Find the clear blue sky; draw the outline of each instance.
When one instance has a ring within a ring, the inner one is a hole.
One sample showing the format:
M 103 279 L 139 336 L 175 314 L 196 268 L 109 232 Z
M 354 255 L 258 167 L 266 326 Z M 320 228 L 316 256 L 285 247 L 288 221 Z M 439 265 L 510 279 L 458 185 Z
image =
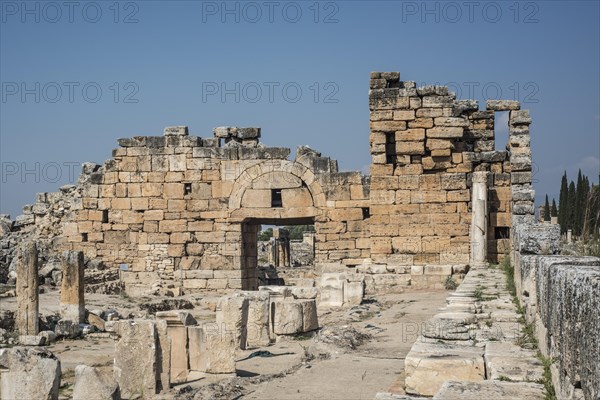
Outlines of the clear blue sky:
M 2 163 L 0 212 L 18 215 L 23 204 L 33 203 L 36 192 L 53 191 L 69 181 L 70 163 L 109 160 L 117 138 L 138 135 L 161 135 L 165 125 L 189 125 L 191 134 L 210 137 L 214 126 L 260 126 L 265 144 L 293 148 L 304 143 L 338 160 L 342 170 L 365 170 L 369 163 L 368 86 L 370 71 L 400 71 L 402 80 L 453 85 L 460 98 L 495 98 L 499 88 L 504 99 L 520 99 L 533 116 L 532 143 L 538 204 L 546 193 L 557 198 L 561 175 L 565 169 L 573 180 L 579 167 L 596 183 L 600 166 L 600 59 L 599 2 L 474 2 L 471 9 L 462 2 L 352 1 L 320 2 L 228 2 L 225 10 L 222 2 L 178 1 L 120 2 L 116 8 L 113 1 L 77 2 L 68 7 L 61 2 L 13 2 L 1 0 L 0 5 L 0 59 L 1 75 L 0 156 Z M 231 92 L 221 99 L 221 84 L 234 91 L 239 82 L 239 103 Z M 22 168 L 34 171 L 21 177 Z M 98 87 L 103 95 L 96 100 Z

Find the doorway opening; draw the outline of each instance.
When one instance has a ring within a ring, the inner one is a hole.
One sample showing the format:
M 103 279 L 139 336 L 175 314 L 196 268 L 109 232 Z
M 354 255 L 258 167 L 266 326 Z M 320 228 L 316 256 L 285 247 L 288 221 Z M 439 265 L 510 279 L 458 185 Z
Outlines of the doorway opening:
M 279 219 L 265 219 L 255 218 L 245 221 L 243 228 L 243 253 L 242 257 L 244 270 L 255 271 L 257 285 L 295 285 L 299 279 L 314 278 L 315 240 L 314 218 Z

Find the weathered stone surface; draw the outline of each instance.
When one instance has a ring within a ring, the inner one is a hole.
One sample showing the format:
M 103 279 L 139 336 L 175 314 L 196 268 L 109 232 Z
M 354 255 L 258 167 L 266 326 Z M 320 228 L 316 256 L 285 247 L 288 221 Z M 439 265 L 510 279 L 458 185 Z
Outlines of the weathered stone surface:
M 315 299 L 309 300 L 296 300 L 296 302 L 299 302 L 302 308 L 303 319 L 302 332 L 307 332 L 318 329 L 319 327 L 317 311 L 317 305 Z
M 319 289 L 316 287 L 296 286 L 291 288 L 291 292 L 293 297 L 296 299 L 316 299 L 319 293 Z
M 274 301 L 272 306 L 274 307 L 273 318 L 273 330 L 276 335 L 287 335 L 299 333 L 303 331 L 304 322 L 303 309 L 302 304 L 297 301 L 288 301 L 285 300 L 281 301 Z
M 534 383 L 518 383 L 493 381 L 477 382 L 467 382 L 447 381 L 443 385 L 433 398 L 433 400 L 459 400 L 502 399 L 516 399 L 541 400 L 545 398 L 543 385 Z
M 119 387 L 113 376 L 94 367 L 83 365 L 78 365 L 75 369 L 75 383 L 73 389 L 73 400 L 121 400 Z
M 417 341 L 405 359 L 406 382 L 406 393 L 433 396 L 444 383 L 449 380 L 468 381 L 481 381 L 485 379 L 485 368 L 483 356 L 483 349 L 473 347 L 440 343 L 430 343 Z
M 557 360 L 552 367 L 554 385 L 557 389 L 557 396 L 564 397 L 570 396 L 575 387 L 580 385 L 586 399 L 594 399 L 600 395 L 600 365 L 598 361 L 600 357 L 600 292 L 600 259 L 593 257 L 569 257 L 550 256 L 539 258 L 535 273 L 537 305 L 537 335 L 542 353 Z M 583 336 L 580 332 L 587 332 Z
M 38 283 L 38 250 L 36 244 L 32 242 L 25 242 L 20 246 L 17 261 L 17 274 L 16 291 L 17 301 L 16 330 L 23 335 L 37 335 L 39 331 L 39 321 L 38 312 L 39 306 Z
M 422 336 L 433 339 L 452 340 L 469 340 L 472 336 L 471 331 L 476 328 L 474 325 L 477 320 L 476 315 L 466 312 L 446 312 L 435 315 L 423 325 Z
M 517 236 L 519 251 L 523 254 L 557 254 L 560 250 L 560 225 L 542 224 L 524 224 L 516 227 L 515 232 Z
M 269 345 L 270 341 L 269 326 L 270 294 L 263 291 L 253 292 L 247 291 L 240 294 L 248 298 L 248 303 L 247 322 L 246 326 L 247 332 L 247 341 L 246 347 L 260 347 Z
M 320 291 L 321 295 L 319 305 L 325 307 L 341 307 L 344 302 L 344 293 L 345 275 L 337 273 L 323 273 L 321 279 Z
M 213 374 L 226 374 L 235 373 L 235 357 L 237 345 L 235 335 L 231 332 L 219 332 L 216 326 L 209 327 L 206 326 L 202 327 L 192 327 L 188 328 L 190 341 L 190 369 Z
M 167 136 L 187 136 L 188 134 L 188 127 L 186 126 L 171 126 L 169 127 L 165 127 L 164 130 L 164 135 Z
M 249 302 L 248 298 L 237 295 L 231 295 L 220 298 L 218 303 L 216 313 L 217 311 L 216 322 L 220 329 L 224 332 L 232 332 L 235 337 L 236 346 L 241 349 L 245 349 L 247 344 L 247 329 Z
M 61 364 L 55 355 L 49 351 L 39 348 L 13 347 L 0 349 L 0 398 L 5 399 L 44 399 L 57 400 L 61 374 Z
M 23 346 L 41 346 L 46 344 L 46 337 L 41 335 L 20 335 L 19 338 L 19 343 Z
M 100 331 L 104 331 L 105 329 L 105 321 L 97 315 L 91 312 L 87 313 L 87 319 L 90 325 L 94 326 L 94 327 Z
M 151 398 L 157 393 L 158 387 L 157 382 L 161 382 L 157 366 L 157 333 L 154 321 L 138 320 L 118 321 L 115 325 L 115 332 L 119 337 L 115 344 L 114 376 L 119 385 L 122 397 L 127 398 L 138 396 L 144 398 Z
M 62 259 L 62 267 L 61 294 L 60 298 L 61 316 L 63 320 L 70 320 L 77 324 L 84 323 L 85 319 L 84 284 L 84 257 L 83 252 L 64 251 Z
M 486 109 L 494 111 L 503 111 L 518 110 L 520 109 L 520 105 L 519 101 L 511 100 L 486 100 Z
M 501 342 L 491 342 L 486 344 L 484 357 L 486 366 L 486 379 L 497 380 L 501 379 L 522 382 L 534 382 L 543 380 L 543 366 L 536 356 L 536 351 L 523 349 L 511 343 Z
M 364 281 L 363 280 L 355 282 L 345 282 L 344 287 L 344 304 L 351 305 L 361 305 L 364 295 Z

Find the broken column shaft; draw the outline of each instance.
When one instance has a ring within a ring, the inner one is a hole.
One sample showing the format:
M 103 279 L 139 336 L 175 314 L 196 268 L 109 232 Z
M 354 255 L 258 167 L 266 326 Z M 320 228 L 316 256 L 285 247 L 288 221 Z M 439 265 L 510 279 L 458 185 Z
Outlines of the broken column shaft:
M 62 259 L 62 279 L 60 301 L 61 315 L 62 319 L 72 321 L 77 324 L 83 323 L 85 319 L 84 284 L 84 260 L 83 253 L 79 251 L 64 251 Z
M 39 309 L 38 280 L 38 253 L 36 244 L 33 242 L 25 242 L 20 246 L 18 255 L 17 266 L 17 271 L 16 292 L 18 309 L 16 319 L 16 327 L 21 335 L 37 335 L 39 331 L 39 318 L 38 313 Z

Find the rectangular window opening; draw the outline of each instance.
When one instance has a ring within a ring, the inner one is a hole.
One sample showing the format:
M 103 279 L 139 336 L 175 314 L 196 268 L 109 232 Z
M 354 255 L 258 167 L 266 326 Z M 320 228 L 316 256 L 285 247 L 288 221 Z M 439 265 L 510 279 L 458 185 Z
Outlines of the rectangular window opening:
M 395 137 L 395 132 L 385 132 L 386 140 L 385 149 L 386 159 L 386 163 L 391 164 L 395 167 L 397 164 L 396 142 Z
M 363 220 L 366 219 L 370 218 L 370 208 L 368 207 L 363 207 L 362 210 L 362 214 Z
M 88 233 L 82 233 L 82 242 L 88 242 Z
M 510 111 L 498 111 L 494 113 L 494 135 L 492 140 L 494 140 L 494 150 L 498 151 L 502 151 L 507 150 L 509 139 L 509 128 L 508 124 Z
M 190 183 L 184 183 L 184 195 L 188 195 L 192 193 L 192 184 Z
M 508 227 L 495 227 L 495 239 L 506 239 L 510 238 L 510 228 Z
M 102 223 L 108 223 L 108 210 L 102 210 Z
M 274 208 L 279 208 L 283 206 L 282 201 L 282 193 L 281 195 L 282 190 L 280 189 L 272 189 L 271 192 L 271 206 Z

